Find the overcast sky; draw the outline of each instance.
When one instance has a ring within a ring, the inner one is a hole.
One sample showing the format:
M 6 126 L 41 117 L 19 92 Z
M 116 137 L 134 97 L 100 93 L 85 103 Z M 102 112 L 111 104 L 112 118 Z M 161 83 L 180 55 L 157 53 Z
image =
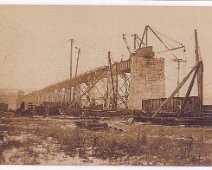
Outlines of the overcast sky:
M 0 6 L 0 88 L 39 89 L 53 83 L 69 78 L 69 72 L 70 38 L 76 39 L 75 46 L 81 47 L 81 52 L 79 68 L 79 73 L 89 70 L 96 67 L 108 64 L 107 57 L 107 53 L 110 49 L 112 53 L 112 58 L 113 62 L 121 59 L 127 59 L 129 56 L 122 38 L 123 33 L 127 34 L 127 38 L 132 49 L 133 46 L 131 34 L 136 33 L 141 36 L 145 25 L 150 25 L 153 29 L 157 30 L 174 39 L 186 45 L 186 54 L 180 50 L 174 53 L 179 57 L 187 60 L 186 66 L 182 64 L 181 75 L 181 80 L 194 64 L 194 28 L 198 30 L 200 48 L 205 68 L 204 71 L 204 81 L 205 103 L 212 103 L 211 99 L 212 95 L 212 79 L 210 74 L 212 73 L 212 61 L 211 57 L 212 51 L 211 43 L 212 37 L 212 26 L 211 22 L 212 14 L 212 7 L 132 7 L 90 6 Z M 176 86 L 177 76 L 176 63 L 172 62 L 173 56 L 169 53 L 164 53 L 156 56 L 165 58 L 166 68 L 166 95 L 170 94 Z M 160 43 L 150 34 L 150 45 L 154 46 L 155 51 L 165 50 Z M 75 49 L 73 59 L 73 73 L 76 65 L 77 50 Z M 197 94 L 195 88 L 193 94 Z

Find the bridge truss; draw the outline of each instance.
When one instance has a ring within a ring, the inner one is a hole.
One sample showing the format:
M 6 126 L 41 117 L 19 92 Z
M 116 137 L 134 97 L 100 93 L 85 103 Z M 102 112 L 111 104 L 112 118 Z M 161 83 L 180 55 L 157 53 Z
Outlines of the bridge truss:
M 71 107 L 95 107 L 98 109 L 110 110 L 114 110 L 124 108 L 128 108 L 128 101 L 130 81 L 130 66 L 131 60 L 129 59 L 123 61 L 117 62 L 109 66 L 105 66 L 97 68 L 76 76 L 71 79 L 72 80 L 68 79 L 49 86 L 45 88 L 38 91 L 34 91 L 24 96 L 20 97 L 19 102 L 23 101 L 26 103 L 32 103 L 36 105 L 39 105 L 43 103 L 53 103 L 58 106 L 66 110 Z M 72 101 L 70 101 L 70 89 L 72 89 Z

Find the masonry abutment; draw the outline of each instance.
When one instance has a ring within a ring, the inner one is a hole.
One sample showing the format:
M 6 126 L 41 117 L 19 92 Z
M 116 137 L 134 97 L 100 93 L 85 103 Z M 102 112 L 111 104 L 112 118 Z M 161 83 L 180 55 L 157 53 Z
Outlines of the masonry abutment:
M 165 84 L 164 63 L 164 59 L 162 58 L 155 58 L 152 46 L 148 46 L 148 47 L 139 48 L 134 55 L 131 55 L 131 74 L 130 85 L 129 96 L 128 105 L 129 109 L 142 109 L 142 100 L 147 99 L 161 98 L 165 97 Z

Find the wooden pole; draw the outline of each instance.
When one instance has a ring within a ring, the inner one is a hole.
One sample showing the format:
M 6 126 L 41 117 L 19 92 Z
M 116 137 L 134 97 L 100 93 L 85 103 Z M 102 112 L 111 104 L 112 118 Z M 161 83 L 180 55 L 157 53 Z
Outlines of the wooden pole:
M 109 50 L 108 54 L 108 58 L 110 70 L 111 78 L 112 85 L 113 97 L 113 101 L 112 108 L 115 109 L 115 102 L 116 98 L 115 93 L 114 82 L 112 70 L 111 56 L 111 52 Z
M 177 64 L 178 62 L 178 68 L 177 66 L 178 73 L 177 86 L 179 85 L 180 77 L 180 61 L 178 60 Z M 177 97 L 179 97 L 180 91 L 180 89 L 177 94 Z
M 81 52 L 80 48 L 75 47 L 77 50 L 78 48 L 78 53 L 77 60 L 75 74 L 75 78 L 77 76 L 78 68 L 79 60 L 80 52 Z M 75 98 L 77 88 L 77 86 L 75 86 L 73 90 L 73 97 L 72 102 Z
M 115 64 L 116 68 L 116 93 L 115 106 L 115 110 L 117 110 L 118 100 L 118 63 Z
M 191 70 L 187 75 L 181 82 L 171 95 L 165 100 L 155 112 L 152 116 L 152 117 L 156 117 L 160 111 L 162 107 L 170 101 L 177 93 L 182 87 L 189 78 L 193 71 L 197 69 L 199 67 L 200 63 L 197 63 Z
M 123 34 L 123 39 L 127 48 L 127 49 L 129 53 L 130 55 L 131 53 L 131 51 L 129 46 L 127 42 L 126 36 L 127 35 Z
M 200 76 L 200 99 L 201 97 L 200 102 L 200 111 L 202 114 L 203 110 L 203 100 L 204 102 L 203 97 L 203 73 L 204 69 L 203 66 L 204 68 L 203 63 L 201 60 L 199 72 Z
M 141 47 L 141 45 L 144 44 L 143 40 L 144 42 L 144 37 L 146 33 L 146 25 L 142 36 L 141 42 L 139 46 L 140 49 Z
M 178 116 L 181 116 L 184 111 L 184 109 L 188 100 L 188 98 L 193 87 L 195 80 L 196 77 L 199 70 L 200 64 L 198 68 L 197 66 L 197 69 L 196 69 L 191 81 L 188 89 L 184 99 L 183 102 L 183 104 L 179 113 Z
M 75 76 L 77 76 L 78 69 L 79 59 L 81 51 L 80 47 L 79 49 L 78 47 L 78 52 L 77 61 L 76 65 Z
M 146 26 L 146 48 L 148 45 L 148 26 Z
M 71 43 L 70 57 L 70 82 L 72 78 L 72 62 L 73 50 L 73 46 L 74 40 L 72 39 L 70 39 Z M 70 104 L 72 101 L 72 87 L 70 83 Z
M 180 79 L 180 66 L 181 62 L 187 62 L 185 60 L 176 58 L 172 60 L 175 62 L 177 62 L 177 87 L 179 85 Z M 180 95 L 180 89 L 177 94 L 177 97 L 181 96 Z
M 200 103 L 200 113 L 202 113 L 203 109 L 203 64 L 201 60 L 200 68 L 197 74 L 197 79 L 198 95 Z M 195 28 L 195 59 L 196 63 L 200 62 L 199 49 L 198 38 L 197 31 Z
M 133 34 L 134 42 L 134 52 L 135 52 L 137 47 L 136 46 L 137 34 Z

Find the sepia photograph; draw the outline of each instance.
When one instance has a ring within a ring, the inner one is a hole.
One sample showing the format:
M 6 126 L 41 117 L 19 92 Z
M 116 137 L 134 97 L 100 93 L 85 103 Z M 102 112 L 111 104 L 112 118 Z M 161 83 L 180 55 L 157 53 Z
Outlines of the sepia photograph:
M 210 75 L 212 71 L 212 50 L 211 46 L 212 36 L 212 6 L 164 6 L 142 5 L 29 5 L 12 4 L 11 5 L 1 4 L 0 9 L 0 165 L 13 165 L 108 166 L 167 166 L 212 167 L 212 79 Z

